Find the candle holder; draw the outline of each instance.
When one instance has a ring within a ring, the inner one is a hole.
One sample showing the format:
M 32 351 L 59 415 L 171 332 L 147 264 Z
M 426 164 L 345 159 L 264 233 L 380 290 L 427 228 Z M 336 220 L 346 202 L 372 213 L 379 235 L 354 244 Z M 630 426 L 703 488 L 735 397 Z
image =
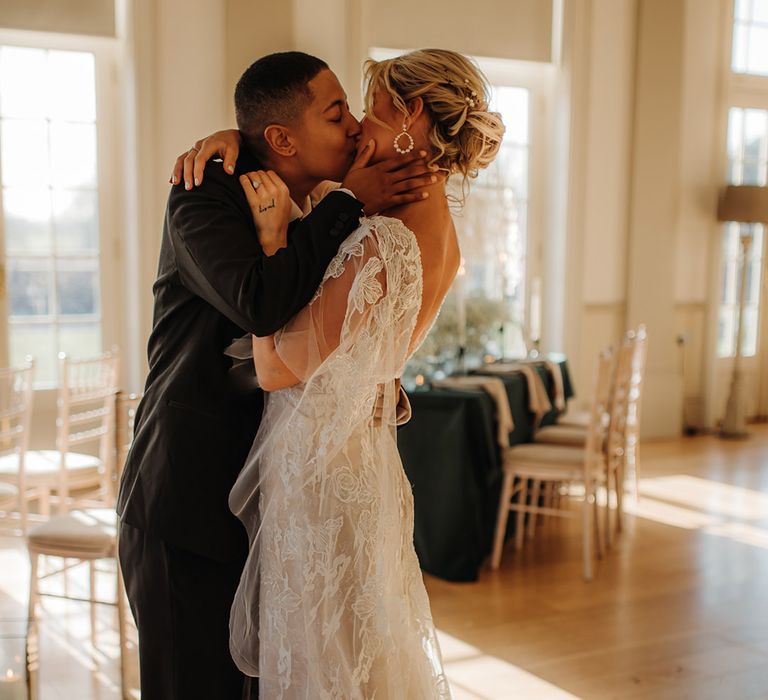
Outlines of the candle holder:
M 29 620 L 25 619 L 0 619 L 0 700 L 37 700 L 37 687 L 36 666 L 31 657 L 36 655 L 36 651 L 28 643 L 30 627 Z

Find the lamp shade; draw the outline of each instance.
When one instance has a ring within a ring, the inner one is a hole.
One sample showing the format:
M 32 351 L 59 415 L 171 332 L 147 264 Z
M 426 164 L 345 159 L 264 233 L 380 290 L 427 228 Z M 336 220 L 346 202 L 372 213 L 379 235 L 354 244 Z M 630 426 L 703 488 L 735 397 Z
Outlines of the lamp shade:
M 729 185 L 721 193 L 718 206 L 718 220 L 746 223 L 768 223 L 768 187 L 745 185 Z

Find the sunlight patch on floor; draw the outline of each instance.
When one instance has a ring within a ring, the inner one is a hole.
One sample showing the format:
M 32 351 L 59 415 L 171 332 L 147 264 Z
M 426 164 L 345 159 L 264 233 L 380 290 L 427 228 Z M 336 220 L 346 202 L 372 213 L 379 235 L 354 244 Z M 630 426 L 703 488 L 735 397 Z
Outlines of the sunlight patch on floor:
M 725 516 L 750 520 L 768 518 L 768 494 L 745 488 L 722 483 L 698 477 L 683 474 L 640 479 L 640 496 L 648 496 L 702 509 Z
M 674 505 L 648 497 L 641 497 L 639 501 L 629 500 L 624 504 L 624 508 L 627 513 L 663 524 L 691 530 L 718 525 L 722 521 L 718 516 Z
M 640 499 L 628 498 L 625 503 L 625 511 L 630 514 L 667 525 L 723 537 L 739 543 L 768 549 L 768 529 L 753 523 L 768 518 L 768 494 L 753 490 L 683 474 L 641 479 L 639 487 Z
M 445 668 L 455 700 L 493 700 L 513 697 L 517 700 L 582 700 L 578 697 L 500 658 L 489 655 L 459 639 L 438 629 L 438 635 Z

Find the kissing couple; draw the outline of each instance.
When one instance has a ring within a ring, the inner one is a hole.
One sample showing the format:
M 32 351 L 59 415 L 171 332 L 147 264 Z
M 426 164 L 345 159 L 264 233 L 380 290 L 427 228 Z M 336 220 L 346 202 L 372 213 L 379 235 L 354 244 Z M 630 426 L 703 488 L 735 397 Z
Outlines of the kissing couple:
M 148 354 L 150 369 L 119 494 L 121 568 L 138 631 L 143 700 L 322 698 L 396 700 L 451 697 L 413 541 L 413 498 L 397 449 L 396 426 L 408 418 L 410 408 L 398 382 L 407 361 L 429 332 L 459 267 L 461 255 L 445 187 L 449 176 L 459 180 L 466 195 L 468 181 L 495 159 L 505 130 L 498 114 L 490 111 L 488 82 L 469 59 L 449 50 L 423 49 L 388 60 L 366 62 L 365 116 L 361 123 L 350 113 L 343 87 L 324 61 L 298 51 L 261 57 L 242 74 L 234 94 L 238 130 L 217 132 L 177 159 L 165 217 Z

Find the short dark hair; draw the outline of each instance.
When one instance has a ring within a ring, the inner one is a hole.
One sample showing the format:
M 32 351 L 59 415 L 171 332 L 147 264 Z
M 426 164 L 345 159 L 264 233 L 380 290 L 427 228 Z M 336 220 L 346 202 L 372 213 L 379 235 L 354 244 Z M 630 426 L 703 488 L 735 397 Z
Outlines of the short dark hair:
M 245 142 L 257 156 L 264 157 L 267 152 L 267 145 L 263 136 L 265 128 L 270 124 L 276 123 L 290 125 L 300 122 L 304 112 L 315 96 L 307 84 L 323 70 L 328 68 L 328 64 L 319 58 L 297 51 L 272 53 L 255 61 L 241 76 L 236 86 L 234 99 L 237 125 L 243 136 Z

